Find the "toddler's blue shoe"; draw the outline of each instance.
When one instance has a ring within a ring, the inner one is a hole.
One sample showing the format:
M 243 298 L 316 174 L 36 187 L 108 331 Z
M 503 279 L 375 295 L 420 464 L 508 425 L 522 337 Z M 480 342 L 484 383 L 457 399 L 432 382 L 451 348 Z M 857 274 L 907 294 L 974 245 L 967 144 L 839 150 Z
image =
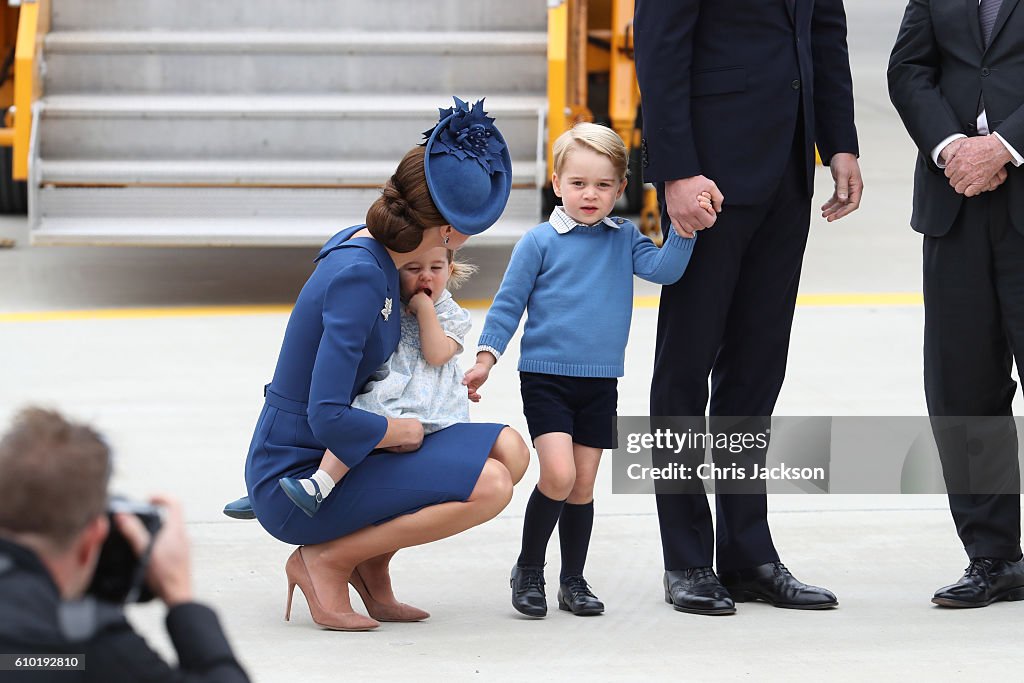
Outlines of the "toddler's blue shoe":
M 223 513 L 227 516 L 234 519 L 247 520 L 255 519 L 255 515 L 248 497 L 246 496 L 231 502 L 224 506 Z
M 308 479 L 312 484 L 317 493 L 310 495 L 297 478 L 284 477 L 279 480 L 279 484 L 289 499 L 309 517 L 313 517 L 320 507 L 323 501 L 319 486 L 314 479 Z

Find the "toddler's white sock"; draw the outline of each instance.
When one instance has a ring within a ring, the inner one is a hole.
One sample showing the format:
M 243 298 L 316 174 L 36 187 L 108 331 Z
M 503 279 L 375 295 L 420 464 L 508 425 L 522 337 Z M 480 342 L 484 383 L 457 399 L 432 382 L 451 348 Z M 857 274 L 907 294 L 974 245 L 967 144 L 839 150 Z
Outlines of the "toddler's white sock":
M 307 493 L 312 496 L 316 494 L 316 488 L 312 483 L 314 480 L 319 487 L 323 499 L 326 499 L 333 489 L 335 485 L 335 483 L 328 473 L 319 468 L 316 473 L 314 473 L 310 479 L 303 479 L 299 481 Z

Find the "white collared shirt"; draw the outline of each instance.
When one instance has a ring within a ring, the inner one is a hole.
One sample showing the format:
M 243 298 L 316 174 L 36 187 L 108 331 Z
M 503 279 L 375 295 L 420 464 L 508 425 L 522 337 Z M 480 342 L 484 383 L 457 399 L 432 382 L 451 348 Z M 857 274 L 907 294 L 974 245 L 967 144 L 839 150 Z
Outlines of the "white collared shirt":
M 602 224 L 612 228 L 618 229 L 620 225 L 610 217 L 606 216 L 600 221 L 591 225 L 580 223 L 568 215 L 561 205 L 556 205 L 549 218 L 550 223 L 559 234 L 565 234 L 569 232 L 577 226 L 592 227 Z

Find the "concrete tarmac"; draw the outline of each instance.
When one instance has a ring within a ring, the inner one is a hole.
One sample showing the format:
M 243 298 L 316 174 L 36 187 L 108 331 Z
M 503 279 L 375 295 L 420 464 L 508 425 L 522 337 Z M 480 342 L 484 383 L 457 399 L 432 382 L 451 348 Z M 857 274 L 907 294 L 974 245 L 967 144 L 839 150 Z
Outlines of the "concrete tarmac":
M 982 610 L 952 611 L 930 605 L 933 590 L 958 578 L 966 562 L 942 495 L 771 496 L 771 529 L 783 559 L 800 579 L 834 589 L 842 607 L 819 613 L 775 609 L 763 604 L 740 604 L 736 616 L 713 618 L 677 613 L 663 602 L 657 518 L 651 496 L 612 494 L 608 463 L 597 480 L 595 527 L 586 576 L 608 607 L 605 616 L 581 619 L 555 609 L 559 543 L 553 537 L 548 557 L 550 615 L 542 622 L 521 617 L 509 605 L 508 574 L 517 553 L 524 507 L 537 476 L 536 461 L 499 518 L 456 537 L 399 553 L 392 568 L 399 598 L 433 612 L 425 624 L 384 624 L 377 632 L 349 634 L 319 630 L 298 596 L 291 623 L 283 621 L 286 546 L 270 538 L 256 523 L 224 519 L 219 507 L 243 491 L 242 462 L 279 348 L 290 304 L 312 266 L 308 249 L 28 248 L 24 219 L 0 222 L 0 237 L 14 237 L 17 247 L 0 251 L 0 425 L 25 403 L 45 403 L 92 422 L 108 434 L 118 455 L 114 489 L 137 497 L 164 490 L 183 499 L 189 521 L 197 595 L 217 609 L 241 660 L 257 682 L 481 680 L 958 680 L 1018 676 L 1023 659 L 1016 630 L 1024 605 L 1003 602 Z M 908 228 L 914 150 L 885 94 L 885 63 L 904 8 L 891 0 L 847 1 L 866 194 L 861 210 L 838 223 L 812 222 L 787 374 L 777 415 L 923 415 L 920 237 Z M 634 313 L 626 376 L 620 382 L 620 415 L 646 415 L 657 311 L 645 297 Z M 486 386 L 474 420 L 507 422 L 525 434 L 515 370 L 515 343 Z M 509 249 L 469 246 L 465 253 L 482 268 L 459 298 L 479 301 L 494 295 Z M 131 617 L 162 652 L 173 653 L 162 627 L 162 606 L 131 607 Z M 832 193 L 828 169 L 818 169 L 816 207 Z M 475 309 L 471 350 L 486 311 Z M 638 282 L 637 296 L 657 296 L 657 288 Z M 229 308 L 252 304 L 269 305 L 261 311 Z

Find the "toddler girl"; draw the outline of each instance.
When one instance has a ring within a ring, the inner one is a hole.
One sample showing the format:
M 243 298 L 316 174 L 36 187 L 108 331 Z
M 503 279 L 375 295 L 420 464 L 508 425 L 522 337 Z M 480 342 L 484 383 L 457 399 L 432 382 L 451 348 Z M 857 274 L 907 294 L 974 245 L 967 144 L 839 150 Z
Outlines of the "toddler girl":
M 463 372 L 456 358 L 463 348 L 464 337 L 471 327 L 470 314 L 455 302 L 449 291 L 461 285 L 477 269 L 473 265 L 456 261 L 454 251 L 438 247 L 427 252 L 422 259 L 411 261 L 399 269 L 400 294 L 407 313 L 401 318 L 401 339 L 395 352 L 373 375 L 362 393 L 353 400 L 352 407 L 392 418 L 414 418 L 422 423 L 424 434 L 433 433 L 457 423 L 469 421 L 469 402 L 466 388 L 462 385 Z M 289 498 L 309 516 L 313 516 L 341 478 L 335 474 L 339 460 L 327 450 L 316 473 L 306 479 L 282 478 L 279 483 Z M 411 448 L 392 448 L 396 452 L 415 450 Z

